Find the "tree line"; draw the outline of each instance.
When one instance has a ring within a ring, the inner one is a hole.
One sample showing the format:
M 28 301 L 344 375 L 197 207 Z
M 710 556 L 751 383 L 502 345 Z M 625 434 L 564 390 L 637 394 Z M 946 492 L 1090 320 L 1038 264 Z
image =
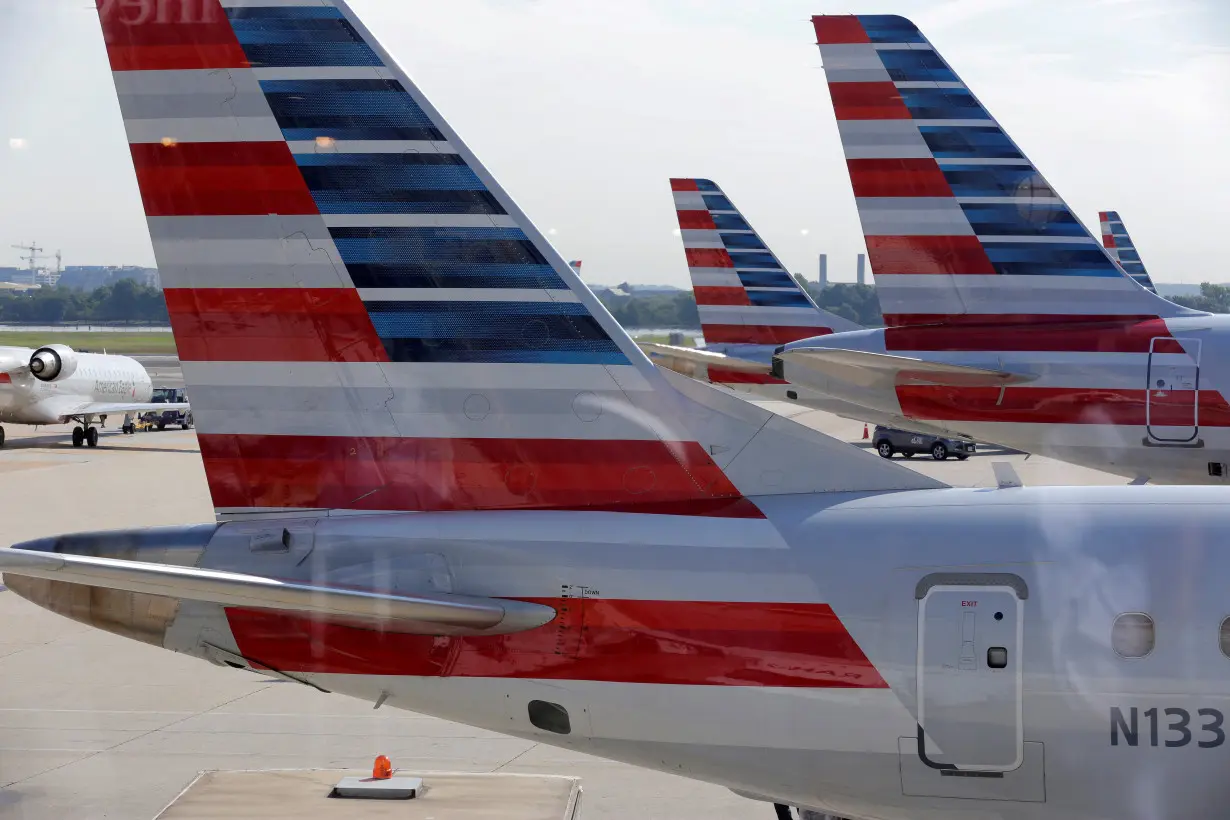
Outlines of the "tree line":
M 24 291 L 0 291 L 0 324 L 54 324 L 75 322 L 165 324 L 169 321 L 161 290 L 126 279 L 90 291 L 84 291 L 62 287 L 46 287 Z M 623 327 L 634 328 L 700 329 L 699 314 L 691 291 L 652 292 L 640 294 L 602 290 L 597 295 Z M 821 291 L 814 283 L 804 283 L 813 297 L 822 308 L 867 327 L 881 326 L 882 322 L 874 287 L 849 284 L 834 284 Z
M 1183 306 L 1212 313 L 1230 313 L 1230 286 L 1213 284 L 1205 282 L 1200 285 L 1201 293 L 1197 296 L 1182 296 L 1168 297 L 1170 301 Z
M 0 291 L 0 323 L 13 324 L 52 324 L 82 322 L 119 322 L 149 324 L 167 324 L 169 320 L 162 292 L 155 288 L 126 278 L 90 291 L 84 291 L 61 287 L 45 287 L 24 291 Z

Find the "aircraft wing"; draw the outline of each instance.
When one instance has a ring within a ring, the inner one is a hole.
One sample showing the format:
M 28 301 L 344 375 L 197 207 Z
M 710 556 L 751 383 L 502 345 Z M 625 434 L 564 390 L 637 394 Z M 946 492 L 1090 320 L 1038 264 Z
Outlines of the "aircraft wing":
M 226 606 L 281 610 L 381 625 L 400 632 L 435 635 L 494 634 L 521 631 L 548 623 L 556 614 L 549 606 L 520 601 L 436 593 L 419 596 L 392 595 L 344 588 L 303 584 L 244 574 L 154 563 L 14 549 L 0 549 L 0 569 L 3 573 L 97 587 L 215 603 Z
M 651 358 L 664 360 L 663 364 L 673 370 L 680 370 L 674 365 L 678 363 L 713 366 L 732 371 L 770 375 L 771 365 L 733 357 L 711 351 L 649 342 L 637 342 L 638 346 Z
M 94 415 L 126 413 L 130 412 L 137 413 L 166 410 L 181 411 L 186 411 L 190 409 L 190 403 L 154 403 L 98 402 L 85 402 L 73 407 L 61 415 L 77 415 L 90 414 Z
M 791 365 L 795 365 L 827 376 L 863 386 L 870 386 L 888 381 L 898 384 L 923 384 L 970 387 L 985 386 L 1002 387 L 1034 381 L 1037 375 L 1016 373 L 998 369 L 988 369 L 931 361 L 910 357 L 845 349 L 817 348 L 795 348 L 777 353 L 774 357 Z

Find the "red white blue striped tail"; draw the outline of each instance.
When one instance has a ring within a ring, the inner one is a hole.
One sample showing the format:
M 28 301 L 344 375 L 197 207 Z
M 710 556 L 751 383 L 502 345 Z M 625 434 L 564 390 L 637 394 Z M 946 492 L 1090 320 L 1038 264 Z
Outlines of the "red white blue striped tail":
M 1102 211 L 1099 216 L 1103 245 L 1119 265 L 1136 282 L 1152 292 L 1157 292 L 1133 242 L 1117 212 L 1113 211 Z
M 774 431 L 770 415 L 702 385 L 675 387 L 647 359 L 342 0 L 159 0 L 146 15 L 100 0 L 99 11 L 115 81 L 215 505 L 222 516 L 310 510 L 413 511 L 532 508 L 632 510 L 691 515 L 760 516 L 746 496 L 823 488 L 826 439 L 794 429 Z M 902 482 L 895 475 L 871 470 L 864 477 L 875 486 Z
M 836 332 L 861 329 L 859 325 L 819 308 L 718 186 L 711 179 L 675 178 L 670 180 L 685 253 L 706 345 L 777 345 Z
M 1063 321 L 1073 316 L 1153 318 L 1183 315 L 1187 311 L 1141 288 L 1126 275 L 911 21 L 895 15 L 817 16 L 813 20 L 885 321 L 890 326 L 925 324 L 993 324 Z

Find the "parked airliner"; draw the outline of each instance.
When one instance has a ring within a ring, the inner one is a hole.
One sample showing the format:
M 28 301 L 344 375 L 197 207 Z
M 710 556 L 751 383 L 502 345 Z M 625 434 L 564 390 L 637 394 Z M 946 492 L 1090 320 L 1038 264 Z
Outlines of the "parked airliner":
M 30 425 L 41 425 L 77 422 L 72 434 L 73 445 L 95 447 L 99 442 L 98 423 L 110 414 L 125 414 L 168 409 L 187 409 L 187 404 L 151 403 L 152 385 L 146 369 L 138 362 L 126 356 L 77 352 L 64 344 L 52 344 L 36 349 L 17 347 L 0 347 L 0 422 Z M 0 426 L 0 447 L 5 443 L 5 432 Z
M 174 279 L 166 290 L 218 521 L 194 526 L 52 537 L 0 551 L 6 584 L 17 594 L 76 620 L 211 662 L 721 785 L 751 798 L 860 820 L 966 818 L 1013 820 L 1150 820 L 1219 816 L 1230 797 L 1226 742 L 1230 489 L 1156 487 L 956 489 L 774 415 L 718 388 L 654 367 L 342 0 L 210 0 L 167 0 L 168 20 L 129 15 L 124 4 L 100 4 L 103 30 L 158 261 Z M 862 45 L 862 65 L 897 43 L 926 62 L 931 52 L 901 17 L 817 18 L 822 43 L 836 31 Z
M 738 372 L 745 382 L 761 382 L 803 404 L 828 409 L 836 401 L 844 416 L 995 443 L 1154 483 L 1222 483 L 1230 481 L 1230 406 L 1223 392 L 1230 383 L 1230 317 L 1187 310 L 1158 296 L 1116 212 L 1101 213 L 1103 248 L 920 32 L 909 27 L 900 43 L 819 41 L 829 88 L 887 328 L 826 333 L 782 344 L 772 355 L 762 346 L 709 352 L 650 349 L 659 362 L 682 372 L 707 362 L 718 372 Z M 700 217 L 707 204 L 675 195 L 681 226 Z M 713 241 L 698 232 L 684 241 Z

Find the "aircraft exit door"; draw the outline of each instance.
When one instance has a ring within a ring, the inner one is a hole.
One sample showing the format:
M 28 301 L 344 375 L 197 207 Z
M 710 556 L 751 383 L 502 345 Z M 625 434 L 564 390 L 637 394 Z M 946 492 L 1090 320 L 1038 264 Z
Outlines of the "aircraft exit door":
M 1147 371 L 1146 402 L 1146 428 L 1149 441 L 1160 444 L 1191 444 L 1198 436 L 1199 379 L 1201 343 L 1198 339 L 1177 340 L 1169 337 L 1158 337 L 1151 340 Z
M 1021 766 L 1023 755 L 1022 698 L 1023 665 L 1021 657 L 1024 603 L 1027 592 L 1023 581 L 1015 576 L 976 574 L 965 576 L 950 573 L 926 578 L 918 586 L 918 640 L 917 669 L 919 740 L 919 757 L 932 768 L 998 772 L 1009 771 Z

